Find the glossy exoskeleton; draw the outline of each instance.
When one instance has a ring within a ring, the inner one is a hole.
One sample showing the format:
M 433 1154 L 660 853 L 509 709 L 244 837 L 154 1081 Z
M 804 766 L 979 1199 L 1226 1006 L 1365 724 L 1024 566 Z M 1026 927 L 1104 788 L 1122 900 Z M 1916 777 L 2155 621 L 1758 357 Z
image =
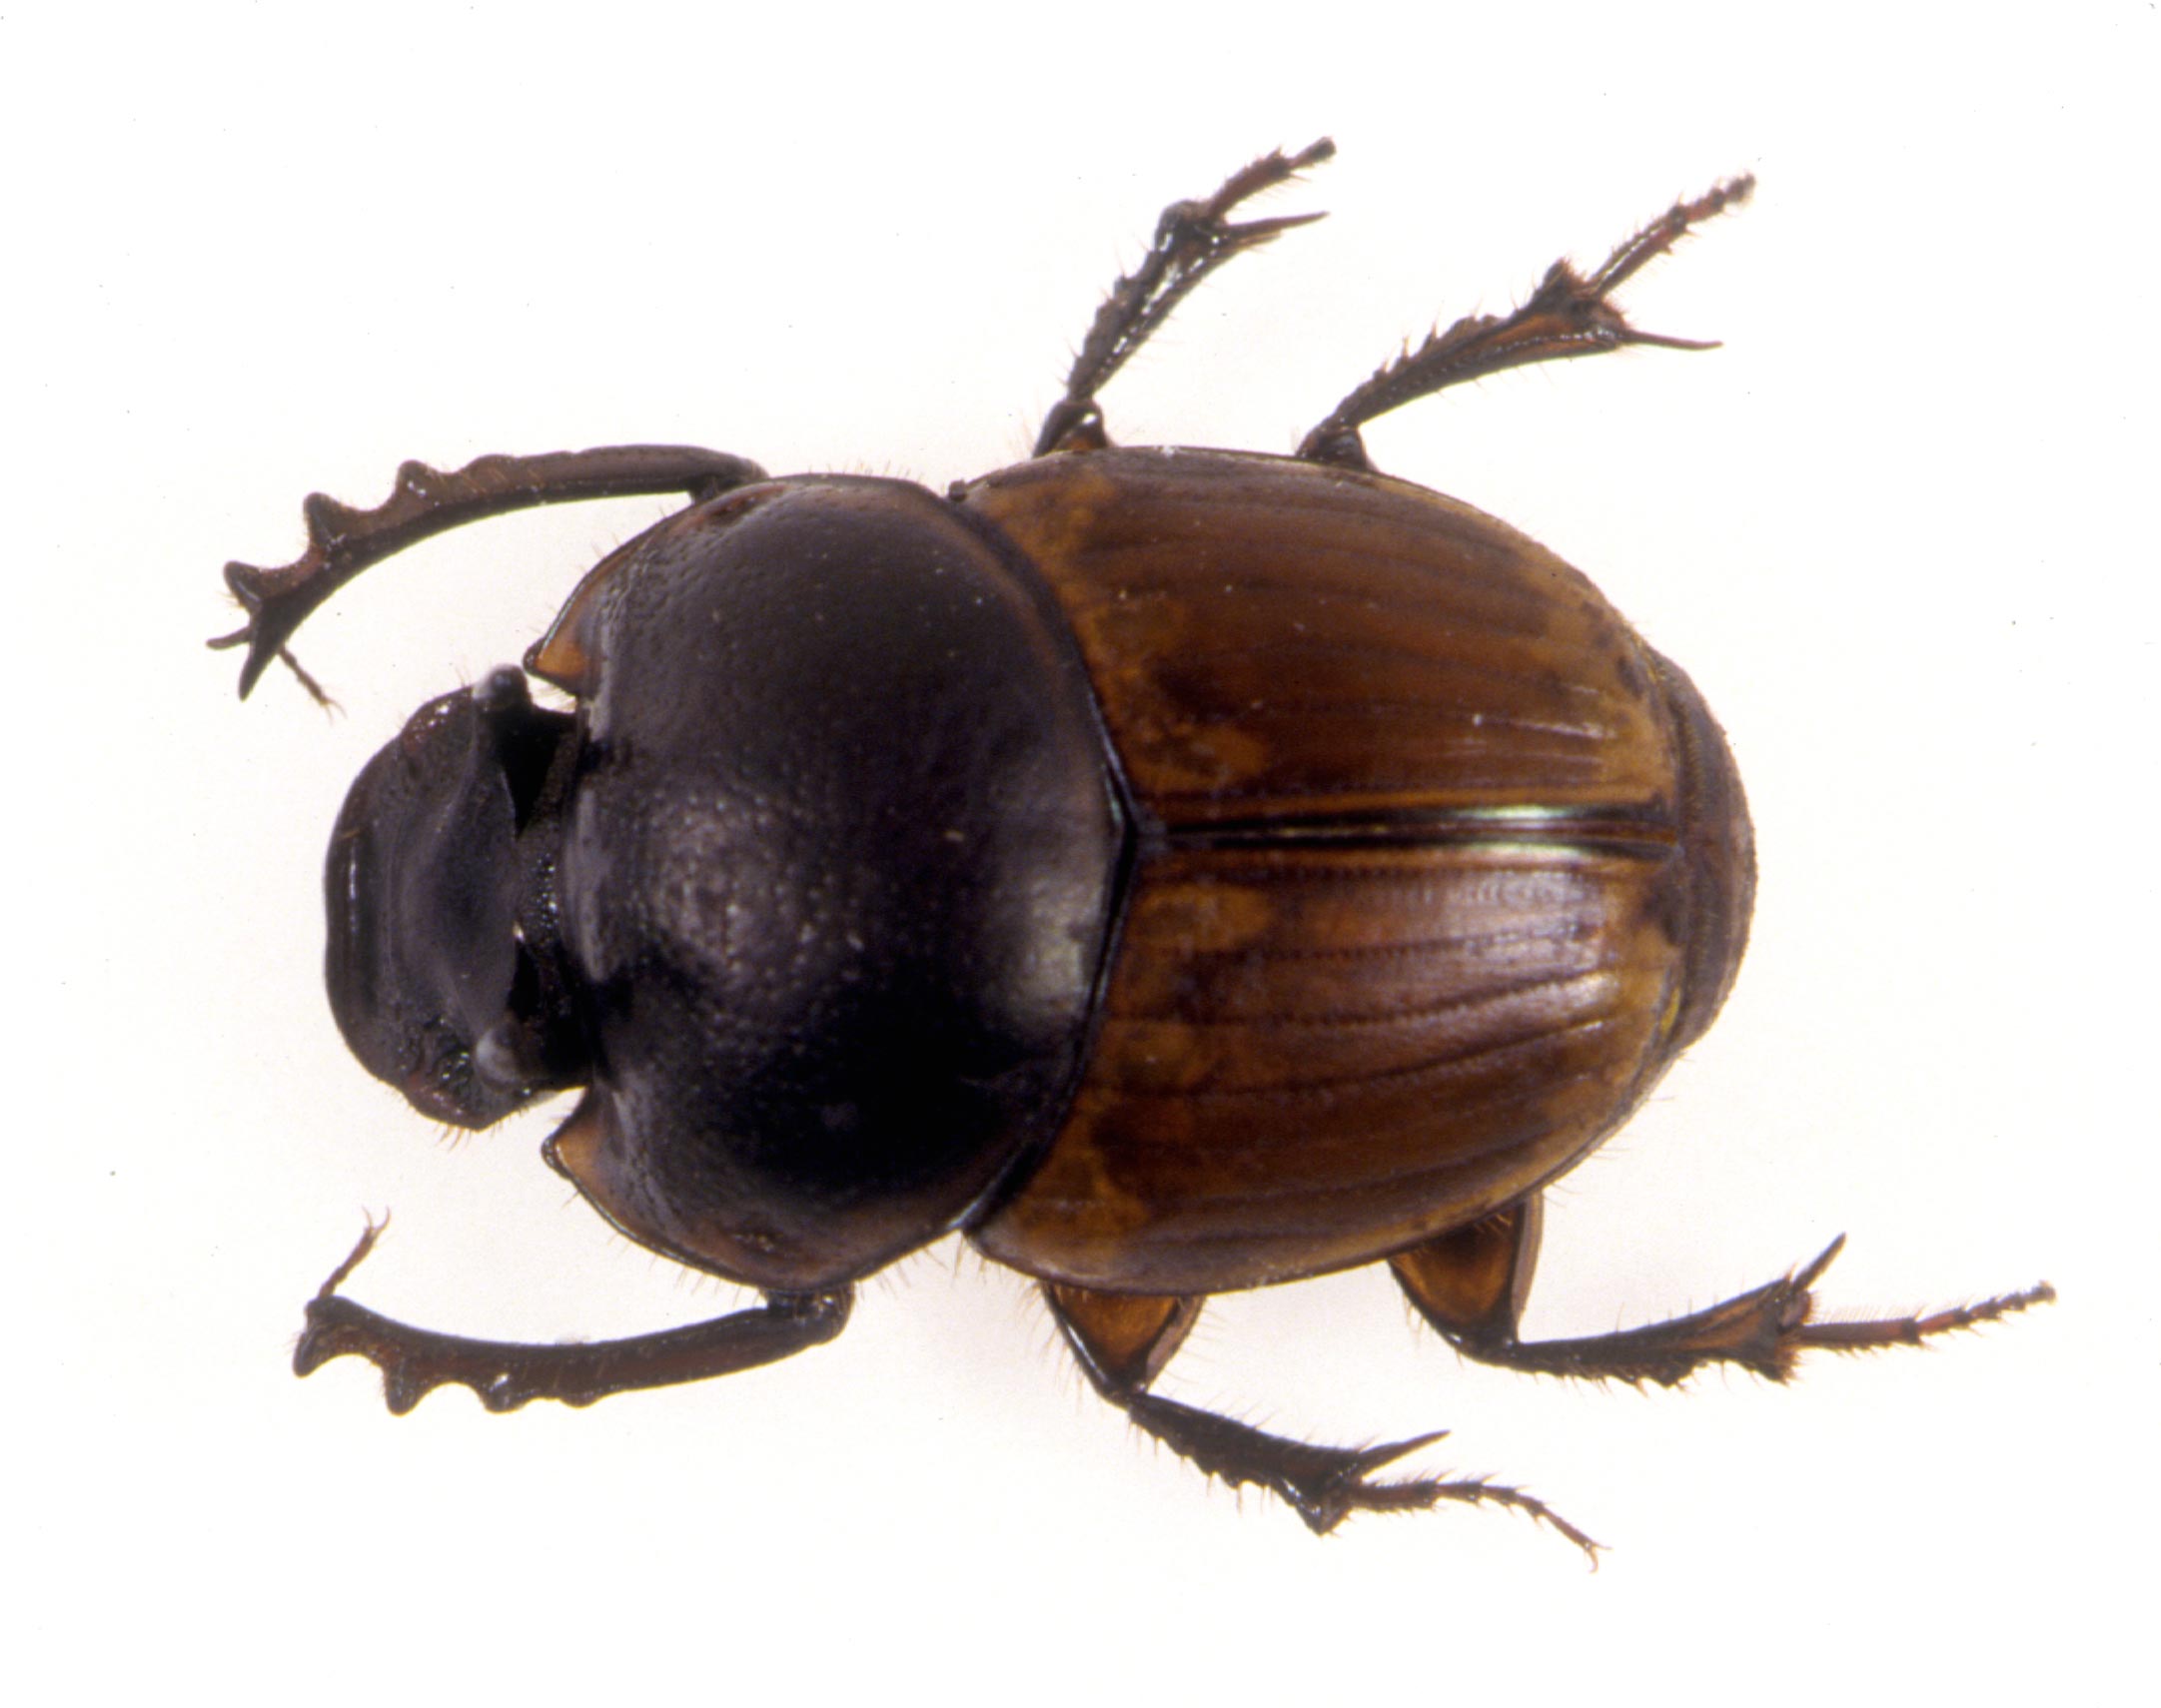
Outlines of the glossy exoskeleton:
M 1143 1429 L 1218 1477 L 1278 1492 L 1318 1531 L 1356 1510 L 1502 1502 L 1591 1541 L 1531 1495 L 1489 1482 L 1374 1474 L 1433 1435 L 1358 1451 L 1308 1446 L 1150 1392 L 1208 1296 L 1385 1260 L 1422 1314 L 1466 1355 L 1523 1370 L 1666 1382 L 1721 1359 L 1781 1379 L 1801 1350 L 1905 1344 L 2034 1303 L 2044 1286 L 1917 1318 L 1818 1322 L 1810 1289 L 1839 1247 L 1755 1291 L 1662 1324 L 1562 1342 L 1519 1339 L 1547 1187 L 1615 1131 L 1715 1016 L 1742 956 L 1754 886 L 1750 824 L 1726 741 L 1685 674 L 1642 642 L 1584 576 L 1497 519 L 1371 467 L 1360 425 L 1413 399 L 1508 367 L 1651 343 L 1612 303 L 1615 288 L 1752 187 L 1744 177 L 1670 209 L 1587 277 L 1561 263 L 1513 315 L 1465 319 L 1381 368 L 1285 456 L 1110 445 L 1096 393 L 1209 271 L 1317 215 L 1233 222 L 1235 207 L 1333 151 L 1262 158 L 1206 199 L 1167 210 L 1150 253 L 1103 305 L 1030 461 L 936 493 L 898 479 L 765 473 L 740 457 L 662 445 L 484 459 L 452 474 L 409 463 L 376 511 L 309 500 L 310 551 L 286 569 L 227 568 L 247 611 L 245 693 L 310 610 L 359 570 L 428 533 L 531 504 L 679 489 L 693 501 L 599 562 L 524 662 L 575 705 L 543 710 L 514 668 L 426 704 L 356 782 L 334 831 L 327 873 L 331 1004 L 354 1054 L 433 1118 L 480 1129 L 546 1091 L 584 1088 L 544 1154 L 624 1236 L 685 1265 L 762 1289 L 765 1303 L 694 1327 L 596 1345 L 498 1345 L 393 1323 L 337 1293 L 375 1229 L 310 1304 L 298 1369 L 354 1352 L 380 1364 L 394 1410 L 459 1381 L 497 1409 L 692 1379 L 771 1361 L 839 1333 L 856 1280 L 950 1232 L 1035 1280 L 1095 1387 Z

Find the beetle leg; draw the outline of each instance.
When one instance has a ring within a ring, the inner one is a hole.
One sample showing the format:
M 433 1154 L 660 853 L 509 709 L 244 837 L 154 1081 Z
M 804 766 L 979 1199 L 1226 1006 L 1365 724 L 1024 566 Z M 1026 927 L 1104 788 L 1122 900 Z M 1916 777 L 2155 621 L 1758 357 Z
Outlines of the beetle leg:
M 294 1358 L 295 1373 L 305 1376 L 332 1358 L 353 1353 L 373 1361 L 383 1372 L 389 1410 L 403 1415 L 435 1387 L 459 1382 L 472 1387 L 491 1411 L 511 1411 L 536 1398 L 549 1398 L 580 1407 L 613 1393 L 704 1379 L 769 1363 L 835 1337 L 847 1322 L 853 1289 L 794 1294 L 768 1293 L 764 1305 L 685 1327 L 632 1337 L 588 1343 L 539 1344 L 487 1341 L 425 1330 L 389 1319 L 339 1294 L 337 1288 L 372 1249 L 384 1225 L 371 1223 L 355 1249 L 312 1299 Z
M 244 628 L 208 642 L 213 649 L 246 646 L 240 690 L 245 698 L 273 657 L 283 657 L 319 701 L 326 696 L 285 650 L 304 619 L 356 574 L 407 547 L 456 526 L 541 504 L 681 491 L 698 500 L 765 477 L 764 469 L 744 458 L 690 446 L 630 445 L 523 456 L 489 455 L 448 473 L 411 460 L 401 465 L 391 497 L 373 510 L 360 511 L 317 492 L 303 502 L 310 546 L 293 564 L 268 569 L 231 561 L 224 571 L 229 587 L 249 615 Z
M 1043 1293 L 1092 1386 L 1139 1427 L 1206 1472 L 1232 1484 L 1264 1486 L 1285 1499 L 1316 1534 L 1328 1533 L 1354 1511 L 1423 1511 L 1445 1501 L 1507 1505 L 1554 1526 L 1597 1561 L 1598 1543 L 1536 1498 L 1513 1488 L 1479 1479 L 1414 1478 L 1374 1483 L 1371 1474 L 1447 1434 L 1443 1431 L 1362 1449 L 1327 1448 L 1284 1437 L 1146 1391 L 1197 1321 L 1206 1298 L 1112 1294 L 1051 1281 Z
M 1623 243 L 1586 280 L 1567 260 L 1556 262 L 1530 300 L 1508 317 L 1469 316 L 1387 363 L 1348 396 L 1302 441 L 1296 454 L 1307 459 L 1371 469 L 1358 430 L 1361 425 L 1421 397 L 1513 367 L 1640 345 L 1686 350 L 1714 349 L 1716 345 L 1638 332 L 1610 300 L 1612 291 L 1671 247 L 1694 226 L 1748 199 L 1754 180 L 1746 174 L 1718 185 L 1702 197 L 1678 204 Z
M 1054 450 L 1100 448 L 1108 442 L 1095 395 L 1164 322 L 1172 311 L 1204 278 L 1234 256 L 1267 243 L 1283 231 L 1323 218 L 1318 213 L 1229 224 L 1227 216 L 1238 205 L 1334 155 L 1333 141 L 1324 138 L 1294 156 L 1275 151 L 1233 174 L 1208 200 L 1175 202 L 1161 216 L 1151 250 L 1134 272 L 1119 279 L 1100 308 L 1070 371 L 1065 395 L 1045 419 L 1034 452 L 1038 457 Z
M 1807 1348 L 1858 1350 L 1919 1342 L 1934 1335 L 1973 1326 L 2054 1298 L 2046 1284 L 1964 1306 L 1914 1316 L 1863 1321 L 1816 1320 L 1812 1287 L 1842 1248 L 1842 1235 L 1811 1263 L 1788 1276 L 1694 1313 L 1634 1329 L 1574 1339 L 1525 1342 L 1517 1334 L 1539 1242 L 1541 1214 L 1535 1199 L 1394 1257 L 1390 1265 L 1400 1284 L 1426 1319 L 1467 1356 L 1489 1363 L 1533 1372 L 1673 1385 L 1707 1362 L 1735 1362 L 1778 1381 L 1791 1375 L 1798 1353 Z

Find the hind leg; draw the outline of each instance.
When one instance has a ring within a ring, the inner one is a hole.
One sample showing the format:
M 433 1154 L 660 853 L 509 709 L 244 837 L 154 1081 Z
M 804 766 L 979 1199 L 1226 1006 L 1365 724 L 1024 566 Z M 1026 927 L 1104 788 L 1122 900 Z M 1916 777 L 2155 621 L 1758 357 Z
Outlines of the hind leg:
M 1301 442 L 1298 456 L 1370 470 L 1359 427 L 1418 398 L 1516 366 L 1593 354 L 1639 344 L 1694 351 L 1714 345 L 1643 333 L 1630 326 L 1610 296 L 1621 284 L 1671 247 L 1695 225 L 1748 198 L 1753 179 L 1745 176 L 1723 183 L 1695 201 L 1679 203 L 1621 245 L 1587 279 L 1568 262 L 1556 262 L 1529 301 L 1508 317 L 1469 316 L 1387 364 L 1341 402 Z

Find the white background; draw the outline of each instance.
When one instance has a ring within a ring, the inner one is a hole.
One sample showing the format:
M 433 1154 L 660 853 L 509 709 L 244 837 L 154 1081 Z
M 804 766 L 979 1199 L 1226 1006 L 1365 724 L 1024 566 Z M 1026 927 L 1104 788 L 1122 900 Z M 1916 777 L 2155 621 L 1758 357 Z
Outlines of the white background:
M 2141 1636 L 2153 1602 L 2155 1051 L 2154 8 L 1781 7 L 1412 8 L 952 7 L 730 21 L 726 7 L 8 7 L 0 19 L 0 158 L 7 160 L 4 413 L 12 652 L 9 1535 L 11 1668 L 57 1669 L 73 1701 L 200 1680 L 227 1701 L 647 1698 L 1333 1701 L 1506 1690 L 1512 1699 L 2090 1701 Z M 1755 946 L 1725 1018 L 1632 1126 L 1557 1192 L 1533 1329 L 1582 1333 L 1707 1302 L 1852 1236 L 1824 1290 L 1836 1307 L 1909 1307 L 2052 1279 L 2060 1305 L 1928 1352 L 1815 1362 L 1790 1390 L 1712 1372 L 1681 1393 L 1591 1390 L 1459 1365 L 1371 1272 L 1212 1307 L 1166 1391 L 1326 1440 L 1455 1428 L 1429 1462 L 1521 1481 L 1615 1547 L 1596 1576 L 1554 1536 L 1496 1510 L 1359 1521 L 1319 1543 L 1273 1501 L 1212 1488 L 1085 1393 L 1023 1282 L 941 1247 L 869 1285 L 841 1342 L 769 1370 L 679 1391 L 494 1418 L 460 1389 L 394 1421 L 362 1364 L 287 1373 L 302 1302 L 374 1210 L 398 1222 L 352 1291 L 384 1310 L 471 1333 L 593 1337 L 716 1313 L 736 1297 L 617 1241 L 536 1159 L 549 1114 L 450 1144 L 343 1054 L 320 997 L 319 857 L 349 777 L 420 700 L 518 655 L 586 564 L 665 506 L 580 507 L 474 529 L 375 572 L 304 631 L 299 649 L 345 707 L 327 719 L 276 672 L 240 707 L 219 566 L 293 555 L 306 491 L 378 502 L 398 462 L 629 440 L 708 442 L 783 470 L 856 468 L 944 482 L 1020 458 L 1102 291 L 1172 200 L 1326 131 L 1342 156 L 1268 207 L 1334 213 L 1207 287 L 1106 400 L 1119 437 L 1283 448 L 1409 333 L 1520 296 L 1558 253 L 1590 260 L 1678 195 L 1753 169 L 1761 194 L 1625 292 L 1640 325 L 1725 342 L 1498 377 L 1375 427 L 1377 460 L 1511 519 L 1593 574 L 1719 710 L 1749 782 L 1763 855 Z

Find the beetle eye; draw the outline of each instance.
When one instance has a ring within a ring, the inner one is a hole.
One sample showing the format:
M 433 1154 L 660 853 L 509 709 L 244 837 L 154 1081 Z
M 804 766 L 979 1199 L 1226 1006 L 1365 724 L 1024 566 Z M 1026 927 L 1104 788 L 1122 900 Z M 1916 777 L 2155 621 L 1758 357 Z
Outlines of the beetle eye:
M 475 1042 L 470 1057 L 472 1069 L 489 1085 L 521 1100 L 581 1082 L 589 1065 L 562 994 L 543 974 L 539 960 L 521 935 L 517 944 L 515 973 L 505 1011 Z
M 483 1080 L 507 1092 L 521 1093 L 529 1089 L 537 1076 L 538 1063 L 531 1052 L 528 1029 L 507 1016 L 480 1037 L 472 1052 L 473 1067 Z
M 555 759 L 560 750 L 567 720 L 559 714 L 540 711 L 533 706 L 525 672 L 514 666 L 502 666 L 490 672 L 472 691 L 472 698 L 494 738 L 494 760 L 501 768 L 510 789 L 516 830 L 524 831 L 539 806 Z

